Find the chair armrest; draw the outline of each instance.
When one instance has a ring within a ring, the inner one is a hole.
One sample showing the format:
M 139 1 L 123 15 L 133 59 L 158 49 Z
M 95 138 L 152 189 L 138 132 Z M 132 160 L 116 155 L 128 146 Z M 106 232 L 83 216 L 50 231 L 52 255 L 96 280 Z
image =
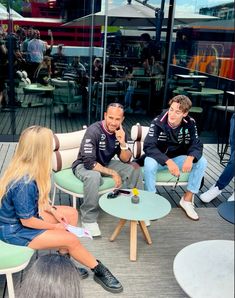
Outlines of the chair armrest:
M 137 124 L 132 126 L 131 131 L 131 138 L 134 142 L 133 147 L 133 158 L 136 159 L 140 158 L 143 153 L 143 146 L 145 138 L 149 130 L 149 127 L 147 126 L 143 126 L 138 123 Z

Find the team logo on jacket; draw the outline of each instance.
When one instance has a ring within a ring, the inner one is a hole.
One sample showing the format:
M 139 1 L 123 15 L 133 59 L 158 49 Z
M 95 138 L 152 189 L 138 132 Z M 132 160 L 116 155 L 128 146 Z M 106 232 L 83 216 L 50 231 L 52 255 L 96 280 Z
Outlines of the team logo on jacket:
M 101 141 L 104 141 L 106 139 L 106 135 L 105 134 L 101 134 Z

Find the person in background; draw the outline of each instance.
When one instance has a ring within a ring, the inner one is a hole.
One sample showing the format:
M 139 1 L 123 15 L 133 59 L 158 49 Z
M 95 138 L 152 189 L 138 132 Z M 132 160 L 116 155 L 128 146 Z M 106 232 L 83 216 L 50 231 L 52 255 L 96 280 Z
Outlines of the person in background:
M 25 59 L 27 63 L 30 62 L 30 56 L 28 52 L 28 45 L 29 41 L 33 39 L 34 35 L 34 31 L 33 27 L 29 27 L 27 31 L 26 37 L 24 41 L 22 42 L 21 47 L 22 54 Z
M 138 82 L 133 79 L 133 75 L 134 75 L 132 67 L 128 67 L 127 69 L 126 67 L 126 81 L 128 85 L 125 96 L 124 100 L 125 106 L 125 113 L 133 113 L 133 99 L 134 91 L 136 87 L 137 83 Z
M 179 178 L 180 174 L 180 170 L 185 173 L 189 173 L 189 177 L 187 186 L 187 190 L 181 198 L 180 202 L 180 206 L 185 212 L 188 217 L 193 220 L 198 220 L 199 216 L 194 209 L 194 194 L 198 193 L 200 188 L 207 164 L 206 159 L 202 156 L 203 150 L 203 145 L 198 136 L 195 120 L 187 115 L 192 105 L 190 99 L 184 95 L 178 95 L 169 100 L 169 109 L 154 119 L 151 124 L 147 135 L 144 142 L 144 150 L 145 154 L 144 165 L 144 177 L 146 190 L 153 192 L 156 192 L 156 175 L 158 170 L 167 168 L 171 174 Z
M 77 226 L 78 218 L 78 213 L 76 209 L 69 206 L 51 206 L 49 196 L 51 185 L 51 178 L 53 142 L 53 134 L 51 130 L 45 127 L 37 126 L 33 126 L 24 130 L 20 137 L 18 145 L 12 160 L 0 180 L 0 240 L 10 244 L 30 247 L 35 250 L 58 249 L 60 254 L 67 254 L 77 261 L 91 269 L 94 273 L 94 280 L 102 286 L 108 291 L 116 293 L 121 292 L 123 288 L 119 281 L 113 276 L 111 272 L 84 247 L 79 240 L 79 238 L 72 233 L 67 231 L 66 224 Z M 87 277 L 88 273 L 85 268 L 77 268 L 82 278 Z M 58 270 L 57 275 L 61 274 Z
M 51 77 L 51 58 L 47 56 L 44 56 L 42 63 L 41 62 L 37 69 L 34 76 L 34 80 L 38 83 L 42 84 L 43 85 L 48 85 L 49 81 Z
M 141 39 L 141 44 L 140 42 L 141 48 L 141 59 L 142 65 L 144 68 L 146 77 L 147 76 L 151 76 L 152 74 L 152 68 L 155 62 L 155 60 L 158 61 L 159 57 L 158 49 L 148 33 L 144 33 L 140 35 Z
M 205 203 L 209 203 L 219 195 L 221 194 L 223 190 L 230 182 L 234 177 L 235 169 L 235 159 L 234 161 L 235 155 L 235 115 L 233 112 L 233 114 L 230 121 L 230 129 L 229 138 L 230 148 L 231 152 L 229 160 L 227 164 L 216 183 L 215 184 L 211 186 L 209 190 L 200 195 L 200 199 Z M 228 199 L 228 201 L 234 201 L 234 191 Z
M 53 34 L 51 29 L 48 29 L 48 35 L 50 39 L 50 43 L 49 45 L 46 41 L 45 43 L 46 49 L 45 54 L 46 56 L 50 56 L 51 54 L 54 43 Z
M 112 177 L 115 183 L 115 188 L 121 187 L 131 189 L 135 187 L 139 189 L 143 189 L 143 179 L 140 167 L 135 163 L 130 163 L 130 161 L 132 154 L 127 144 L 126 135 L 122 127 L 122 123 L 124 119 L 124 107 L 118 103 L 110 103 L 104 115 L 104 120 L 96 122 L 88 127 L 83 138 L 77 158 L 74 162 L 72 168 L 75 176 L 83 182 L 84 188 L 84 199 L 80 208 L 82 225 L 90 231 L 93 237 L 100 236 L 101 232 L 97 220 L 99 213 L 99 194 L 98 194 L 100 185 L 102 185 L 103 181 L 102 176 L 108 176 Z M 113 160 L 114 155 L 118 155 L 119 160 Z
M 78 298 L 82 297 L 81 287 L 80 282 L 80 275 L 78 270 L 74 263 L 68 258 L 64 256 L 57 254 L 46 254 L 48 255 L 39 256 L 39 258 L 35 260 L 30 268 L 26 270 L 26 272 L 24 275 L 23 280 L 16 288 L 16 298 L 33 298 L 44 297 L 63 298 L 67 297 L 74 298 Z
M 1 68 L 0 75 L 0 112 L 1 110 L 1 109 L 5 108 L 7 102 L 6 101 L 6 89 L 5 82 L 7 78 L 8 74 L 8 66 L 7 61 L 8 61 L 6 44 L 5 43 L 5 35 L 2 29 L 0 27 L 0 70 Z
M 28 45 L 27 50 L 30 57 L 30 66 L 28 75 L 32 82 L 34 81 L 34 75 L 38 67 L 43 60 L 44 53 L 46 52 L 46 45 L 44 41 L 40 39 L 40 31 L 38 30 L 34 30 L 34 37 L 28 43 Z
M 63 52 L 63 45 L 61 44 L 57 46 L 57 51 L 56 53 L 52 55 L 52 72 L 54 77 L 62 77 L 63 72 L 65 71 L 68 66 L 68 63 L 67 58 Z
M 93 62 L 92 69 L 92 78 L 94 82 L 101 82 L 102 80 L 102 76 L 103 68 L 102 63 L 100 58 L 95 58 Z

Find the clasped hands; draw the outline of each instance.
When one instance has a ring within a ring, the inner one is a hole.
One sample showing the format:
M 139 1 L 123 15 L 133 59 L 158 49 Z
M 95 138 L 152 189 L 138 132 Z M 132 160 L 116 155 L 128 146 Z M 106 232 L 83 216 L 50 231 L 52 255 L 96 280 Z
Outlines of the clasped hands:
M 177 164 L 171 159 L 170 159 L 166 162 L 169 172 L 174 176 L 179 177 L 180 175 L 180 170 Z M 194 157 L 190 156 L 188 156 L 185 160 L 182 167 L 182 172 L 184 173 L 188 173 L 190 172 L 192 168 L 193 162 Z

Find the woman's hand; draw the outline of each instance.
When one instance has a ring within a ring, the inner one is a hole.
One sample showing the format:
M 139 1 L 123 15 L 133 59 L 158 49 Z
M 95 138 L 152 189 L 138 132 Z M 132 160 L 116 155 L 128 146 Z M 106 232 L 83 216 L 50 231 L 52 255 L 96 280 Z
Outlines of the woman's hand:
M 58 222 L 64 225 L 68 223 L 68 222 L 65 216 L 54 206 L 51 207 L 51 212 L 52 214 Z
M 55 226 L 54 229 L 57 230 L 66 230 L 66 228 L 64 224 L 62 223 L 58 223 L 53 226 Z

